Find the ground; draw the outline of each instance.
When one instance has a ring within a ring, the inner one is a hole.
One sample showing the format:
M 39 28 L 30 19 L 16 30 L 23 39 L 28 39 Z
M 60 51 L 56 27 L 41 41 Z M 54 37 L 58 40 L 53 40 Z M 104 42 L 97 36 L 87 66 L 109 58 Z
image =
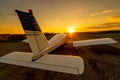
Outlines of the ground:
M 103 45 L 95 46 L 91 46 L 79 47 L 77 51 L 74 51 L 74 48 L 70 47 L 65 48 L 63 46 L 52 52 L 50 53 L 53 54 L 59 54 L 70 55 L 74 55 L 81 56 L 84 60 L 85 66 L 85 70 L 83 74 L 81 75 L 76 75 L 63 73 L 50 71 L 46 70 L 37 69 L 24 67 L 12 65 L 1 63 L 0 64 L 0 80 L 120 80 L 120 41 L 118 40 L 117 39 L 118 43 L 116 44 Z M 29 44 L 20 42 L 21 41 L 13 41 L 11 42 L 0 42 L 0 56 L 2 56 L 8 53 L 15 51 L 22 51 L 31 52 L 31 50 L 29 46 Z

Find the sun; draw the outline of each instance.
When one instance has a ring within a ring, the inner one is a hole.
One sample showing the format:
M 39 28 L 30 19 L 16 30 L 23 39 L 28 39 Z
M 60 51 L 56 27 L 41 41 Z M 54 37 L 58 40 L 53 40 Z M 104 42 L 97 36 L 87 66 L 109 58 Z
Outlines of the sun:
M 68 27 L 68 32 L 70 33 L 74 33 L 75 32 L 74 28 L 70 27 L 69 29 Z

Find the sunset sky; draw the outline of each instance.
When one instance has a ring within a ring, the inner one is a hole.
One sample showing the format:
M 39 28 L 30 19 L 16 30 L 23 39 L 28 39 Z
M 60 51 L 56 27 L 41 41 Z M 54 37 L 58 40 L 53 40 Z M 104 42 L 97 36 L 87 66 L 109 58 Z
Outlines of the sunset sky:
M 21 25 L 17 15 L 15 12 L 15 8 L 16 9 L 24 11 L 28 11 L 28 9 L 32 9 L 33 11 L 33 13 L 38 23 L 44 32 L 68 32 L 68 30 L 70 27 L 75 29 L 74 30 L 77 32 L 86 32 L 97 31 L 116 30 L 120 30 L 120 0 L 0 0 L 0 34 L 24 34 L 24 32 Z

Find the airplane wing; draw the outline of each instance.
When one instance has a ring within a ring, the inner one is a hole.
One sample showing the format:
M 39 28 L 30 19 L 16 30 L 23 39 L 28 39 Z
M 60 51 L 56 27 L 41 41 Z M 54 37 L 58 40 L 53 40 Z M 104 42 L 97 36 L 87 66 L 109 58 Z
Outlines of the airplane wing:
M 74 47 L 83 46 L 95 45 L 106 44 L 113 43 L 117 43 L 114 39 L 110 38 L 103 38 L 99 39 L 93 39 L 89 40 L 77 41 L 73 41 L 73 45 Z
M 82 58 L 77 56 L 57 55 L 53 55 L 51 54 L 45 55 L 35 61 L 32 62 L 32 58 L 34 54 L 33 53 L 19 52 L 12 52 L 14 53 L 10 53 L 4 56 L 0 57 L 0 62 L 10 64 L 22 66 L 28 67 L 41 69 L 54 71 L 67 73 L 76 74 L 78 75 L 83 73 L 84 69 L 84 65 L 83 65 L 84 63 Z

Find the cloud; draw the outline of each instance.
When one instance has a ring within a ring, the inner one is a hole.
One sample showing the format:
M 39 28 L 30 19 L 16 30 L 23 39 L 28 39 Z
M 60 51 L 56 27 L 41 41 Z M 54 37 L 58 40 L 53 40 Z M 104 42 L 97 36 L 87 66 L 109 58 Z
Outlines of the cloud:
M 115 22 L 111 23 L 108 23 L 102 24 L 102 27 L 106 28 L 111 27 L 120 27 L 120 22 Z
M 120 15 L 117 16 L 107 17 L 107 20 L 111 22 L 120 22 Z
M 95 16 L 103 14 L 110 13 L 114 11 L 112 10 L 105 10 L 103 11 L 90 14 L 91 16 Z
M 110 13 L 114 10 L 104 10 L 106 11 L 102 11 L 102 13 Z
M 91 16 L 95 16 L 100 14 L 101 13 L 98 12 L 90 14 Z
M 91 29 L 95 29 L 106 28 L 104 29 L 111 28 L 119 28 L 120 26 L 120 22 L 110 22 L 112 23 L 107 23 L 96 25 L 91 27 L 87 27 Z

